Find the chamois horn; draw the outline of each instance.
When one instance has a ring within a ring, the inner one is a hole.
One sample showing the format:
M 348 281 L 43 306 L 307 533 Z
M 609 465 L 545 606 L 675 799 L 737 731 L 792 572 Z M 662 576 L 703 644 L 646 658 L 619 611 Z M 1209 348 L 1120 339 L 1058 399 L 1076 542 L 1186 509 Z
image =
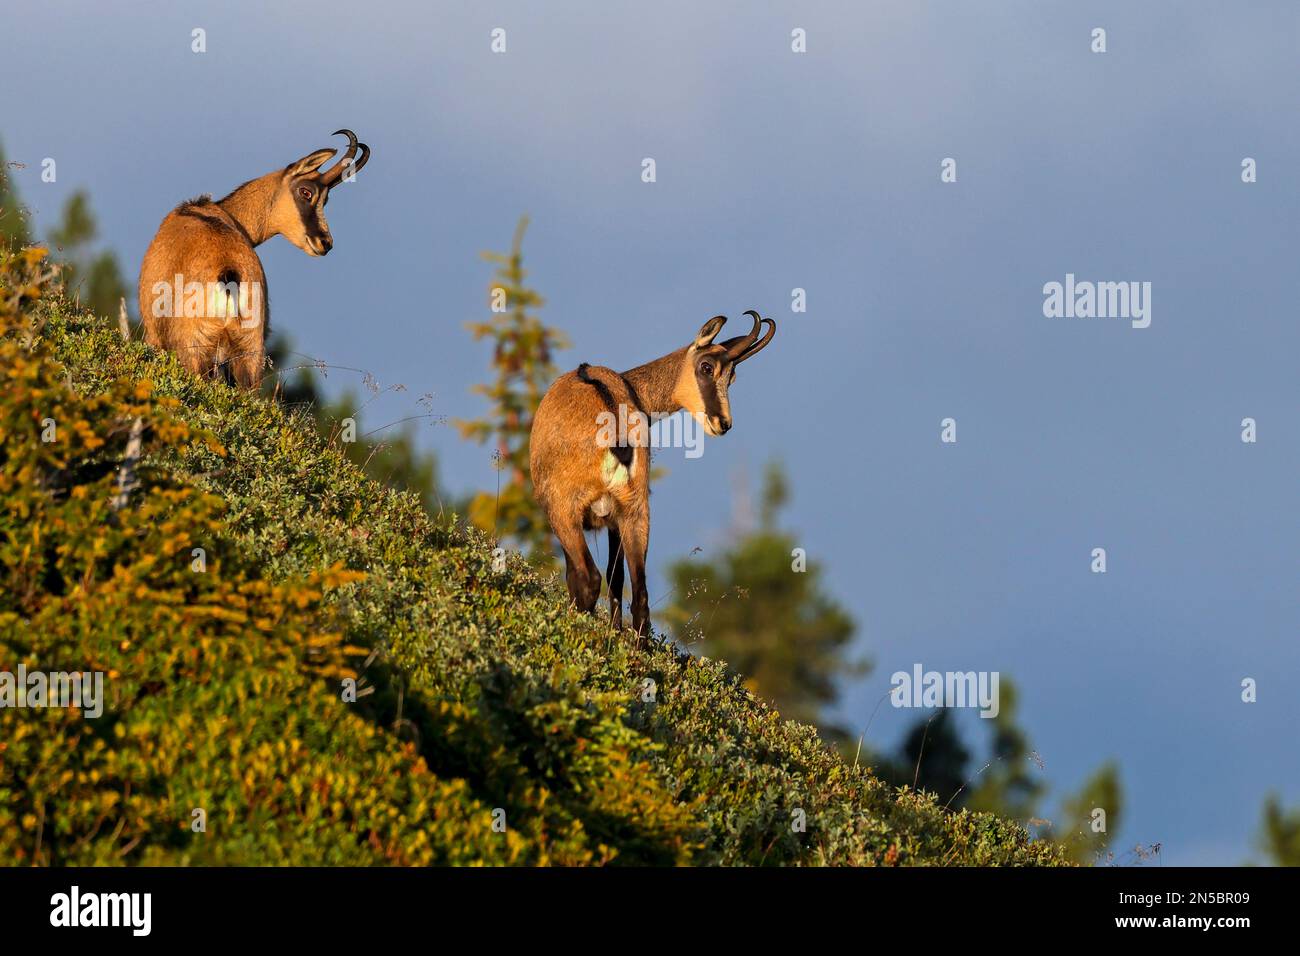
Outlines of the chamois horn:
M 753 319 L 753 328 L 748 334 L 728 340 L 722 344 L 727 349 L 726 358 L 734 363 L 742 362 L 758 352 L 768 344 L 775 332 L 775 321 L 769 318 L 762 318 L 756 311 L 748 310 L 744 313 Z M 765 323 L 769 324 L 767 331 L 761 340 L 757 338 Z
M 350 144 L 344 154 L 336 164 L 328 170 L 321 174 L 321 185 L 329 189 L 337 184 L 349 167 L 354 173 L 362 168 L 368 160 L 370 153 L 369 147 L 363 143 L 359 143 L 355 134 L 350 129 L 339 129 L 333 135 L 347 135 Z M 353 161 L 359 148 L 361 155 L 360 159 Z

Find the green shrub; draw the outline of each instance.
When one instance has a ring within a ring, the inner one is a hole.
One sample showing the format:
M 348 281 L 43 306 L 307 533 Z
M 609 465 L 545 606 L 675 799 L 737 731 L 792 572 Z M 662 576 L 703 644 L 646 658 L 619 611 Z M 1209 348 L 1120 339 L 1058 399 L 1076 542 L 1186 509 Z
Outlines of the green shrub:
M 0 665 L 108 671 L 112 693 L 104 717 L 89 721 L 70 711 L 0 710 L 0 853 L 27 862 L 251 863 L 1058 864 L 1061 851 L 992 816 L 945 812 L 928 796 L 892 790 L 863 767 L 848 766 L 807 727 L 787 721 L 726 674 L 722 664 L 639 643 L 567 608 L 563 587 L 513 558 L 501 574 L 486 538 L 425 514 L 414 496 L 388 491 L 365 477 L 305 422 L 265 400 L 197 379 L 140 343 L 123 344 L 109 324 L 55 302 L 20 304 L 40 332 L 31 350 L 12 333 L 4 341 L 5 390 L 0 411 L 0 568 L 8 588 L 0 606 Z M 107 507 L 133 417 L 149 425 L 142 485 L 126 510 Z M 40 423 L 53 410 L 68 441 L 55 447 L 39 442 Z M 351 704 L 340 699 L 340 681 L 355 672 L 368 694 Z M 189 571 L 194 546 L 211 556 L 207 573 Z M 194 806 L 208 811 L 207 833 L 189 829 Z

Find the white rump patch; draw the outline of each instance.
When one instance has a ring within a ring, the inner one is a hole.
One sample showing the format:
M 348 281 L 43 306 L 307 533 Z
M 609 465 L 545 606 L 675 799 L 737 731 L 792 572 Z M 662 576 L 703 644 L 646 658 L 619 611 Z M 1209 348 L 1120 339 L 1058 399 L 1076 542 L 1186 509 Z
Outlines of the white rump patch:
M 602 479 L 608 488 L 614 488 L 629 483 L 629 470 L 610 451 L 606 451 L 601 463 Z

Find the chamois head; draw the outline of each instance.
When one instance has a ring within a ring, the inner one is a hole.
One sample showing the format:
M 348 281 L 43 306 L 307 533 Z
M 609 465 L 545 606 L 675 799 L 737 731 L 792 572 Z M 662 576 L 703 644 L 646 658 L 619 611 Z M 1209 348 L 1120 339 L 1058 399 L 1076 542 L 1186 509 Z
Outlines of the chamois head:
M 280 185 L 275 195 L 270 212 L 271 232 L 278 232 L 299 248 L 313 256 L 324 256 L 332 249 L 332 237 L 323 210 L 328 201 L 329 192 L 344 176 L 361 169 L 368 160 L 371 150 L 363 143 L 359 143 L 353 131 L 342 129 L 333 135 L 347 135 L 350 143 L 342 158 L 330 169 L 322 171 L 321 167 L 338 152 L 334 149 L 320 149 L 287 166 L 280 175 Z M 361 153 L 360 159 L 354 159 L 359 149 Z
M 724 435 L 732 426 L 728 390 L 736 375 L 736 366 L 763 349 L 775 334 L 775 322 L 770 318 L 760 318 L 759 314 L 751 310 L 744 313 L 753 319 L 753 329 L 748 333 L 714 345 L 714 340 L 727 320 L 725 316 L 715 316 L 703 325 L 693 343 L 686 349 L 674 395 L 684 409 L 703 425 L 710 435 Z M 758 338 L 765 322 L 768 330 Z

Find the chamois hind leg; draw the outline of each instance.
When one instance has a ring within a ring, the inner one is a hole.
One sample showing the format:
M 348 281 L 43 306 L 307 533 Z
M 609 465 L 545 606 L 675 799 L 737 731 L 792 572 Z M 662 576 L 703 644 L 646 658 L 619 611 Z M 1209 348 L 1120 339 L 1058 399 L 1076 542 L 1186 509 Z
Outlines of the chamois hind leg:
M 649 632 L 649 607 L 646 574 L 646 560 L 648 548 L 649 522 L 648 511 L 643 508 L 637 512 L 623 516 L 618 526 L 632 590 L 631 611 L 635 631 L 644 638 Z
M 624 566 L 621 536 L 616 526 L 610 525 L 608 529 L 608 545 L 609 553 L 606 576 L 610 594 L 611 624 L 615 631 L 622 629 L 622 597 L 624 581 Z
M 560 522 L 553 521 L 552 525 L 564 551 L 566 563 L 566 581 L 571 599 L 579 611 L 587 613 L 592 612 L 599 598 L 601 583 L 600 571 L 590 553 L 584 536 L 580 517 L 569 515 L 568 520 Z
M 170 345 L 164 346 L 169 350 L 174 351 L 181 364 L 189 371 L 199 377 L 209 377 L 211 373 L 213 355 L 215 350 L 209 343 L 196 336 L 184 340 L 178 345 Z
M 264 351 L 260 349 L 251 349 L 247 348 L 243 351 L 233 354 L 229 360 L 229 368 L 234 381 L 239 387 L 252 391 L 257 391 L 260 387 L 265 364 Z

